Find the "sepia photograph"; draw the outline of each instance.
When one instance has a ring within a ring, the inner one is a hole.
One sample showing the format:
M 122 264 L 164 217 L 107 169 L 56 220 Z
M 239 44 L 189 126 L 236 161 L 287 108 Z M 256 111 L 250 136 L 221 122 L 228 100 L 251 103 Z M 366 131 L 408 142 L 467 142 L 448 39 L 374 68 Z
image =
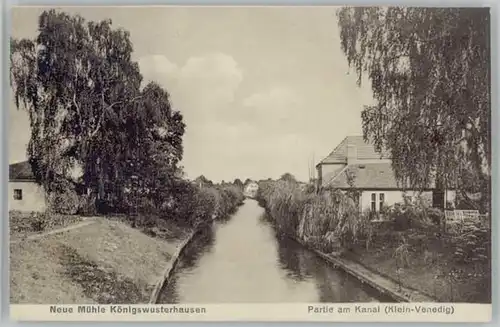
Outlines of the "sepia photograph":
M 110 304 L 120 314 L 136 305 L 153 308 L 175 308 L 179 305 L 240 304 L 305 304 L 302 316 L 330 313 L 328 304 L 365 305 L 353 307 L 350 315 L 388 313 L 386 305 L 427 303 L 444 316 L 456 308 L 444 304 L 491 304 L 491 64 L 489 8 L 463 8 L 311 6 L 182 6 L 46 7 L 20 6 L 11 8 L 8 142 L 9 168 L 8 191 L 10 244 L 9 269 L 11 305 L 47 305 L 46 313 L 88 313 Z M 432 309 L 415 306 L 413 313 Z M 183 307 L 193 313 L 204 308 Z

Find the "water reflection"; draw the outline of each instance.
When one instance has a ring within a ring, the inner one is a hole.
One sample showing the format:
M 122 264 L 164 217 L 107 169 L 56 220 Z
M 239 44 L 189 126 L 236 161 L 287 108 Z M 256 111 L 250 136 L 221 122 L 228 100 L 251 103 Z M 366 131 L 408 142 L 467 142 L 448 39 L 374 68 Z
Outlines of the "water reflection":
M 276 237 L 278 249 L 278 255 L 281 269 L 285 269 L 287 277 L 292 278 L 298 281 L 309 281 L 314 283 L 318 291 L 318 302 L 338 303 L 339 302 L 371 302 L 375 301 L 392 302 L 392 299 L 382 296 L 376 291 L 368 287 L 362 287 L 359 281 L 342 271 L 335 268 L 311 251 L 304 248 L 302 245 L 291 239 L 276 232 Z M 266 217 L 261 221 L 269 221 Z
M 175 268 L 174 273 L 164 286 L 158 301 L 161 303 L 179 303 L 179 296 L 177 292 L 177 283 L 178 277 L 182 274 L 189 274 L 192 269 L 196 267 L 200 258 L 211 251 L 215 242 L 214 227 L 207 228 L 198 233 L 186 247 L 182 255 L 182 257 Z
M 163 291 L 159 299 L 160 303 L 182 303 L 195 302 L 199 303 L 236 302 L 365 302 L 380 301 L 389 302 L 388 298 L 383 298 L 375 291 L 339 270 L 293 240 L 278 234 L 255 201 L 248 201 L 234 216 L 231 220 L 216 224 L 199 235 L 186 251 L 173 277 Z
M 197 234 L 184 250 L 182 259 L 179 263 L 177 269 L 185 270 L 193 268 L 198 262 L 200 258 L 204 255 L 208 253 L 212 250 L 215 243 L 215 236 L 213 226 L 203 230 Z

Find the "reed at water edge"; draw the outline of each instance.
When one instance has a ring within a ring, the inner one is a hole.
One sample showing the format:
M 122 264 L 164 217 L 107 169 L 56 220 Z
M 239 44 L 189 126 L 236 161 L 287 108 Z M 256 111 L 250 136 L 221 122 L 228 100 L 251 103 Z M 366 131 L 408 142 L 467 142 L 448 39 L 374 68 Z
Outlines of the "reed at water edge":
M 305 243 L 325 253 L 340 252 L 359 242 L 369 242 L 372 234 L 372 226 L 366 217 L 360 214 L 355 202 L 348 196 L 337 190 L 323 190 L 316 192 L 313 184 L 305 185 L 292 180 L 280 180 L 274 181 L 264 181 L 260 183 L 257 198 L 259 204 L 265 208 L 268 215 L 280 232 L 292 236 L 301 240 Z

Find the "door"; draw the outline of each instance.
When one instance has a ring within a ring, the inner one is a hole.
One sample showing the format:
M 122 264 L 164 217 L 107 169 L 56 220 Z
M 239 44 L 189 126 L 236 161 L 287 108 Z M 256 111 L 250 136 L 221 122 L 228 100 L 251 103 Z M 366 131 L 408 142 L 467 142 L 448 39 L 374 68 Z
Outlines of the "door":
M 445 194 L 443 190 L 435 190 L 433 192 L 432 201 L 432 205 L 435 209 L 436 208 L 444 209 L 444 196 Z

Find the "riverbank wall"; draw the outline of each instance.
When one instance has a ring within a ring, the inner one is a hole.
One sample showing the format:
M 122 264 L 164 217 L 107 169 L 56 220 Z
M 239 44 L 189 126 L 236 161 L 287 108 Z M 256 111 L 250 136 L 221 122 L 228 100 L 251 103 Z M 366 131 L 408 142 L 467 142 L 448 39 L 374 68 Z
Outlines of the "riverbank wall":
M 398 302 L 435 302 L 435 299 L 413 289 L 399 285 L 397 282 L 380 275 L 374 272 L 361 264 L 335 256 L 324 253 L 306 244 L 307 243 L 295 236 L 289 235 L 285 235 L 289 238 L 300 244 L 323 259 L 324 260 L 333 265 L 333 267 L 341 270 L 354 277 L 362 283 L 368 285 L 383 295 L 389 296 L 389 297 Z
M 179 262 L 182 258 L 183 254 L 187 248 L 193 241 L 197 235 L 206 229 L 211 227 L 216 218 L 215 218 L 209 223 L 205 223 L 199 226 L 189 233 L 185 240 L 178 245 L 177 251 L 173 254 L 171 259 L 165 268 L 164 272 L 157 282 L 151 294 L 149 304 L 157 304 L 160 295 L 162 290 L 167 286 L 172 277 Z

